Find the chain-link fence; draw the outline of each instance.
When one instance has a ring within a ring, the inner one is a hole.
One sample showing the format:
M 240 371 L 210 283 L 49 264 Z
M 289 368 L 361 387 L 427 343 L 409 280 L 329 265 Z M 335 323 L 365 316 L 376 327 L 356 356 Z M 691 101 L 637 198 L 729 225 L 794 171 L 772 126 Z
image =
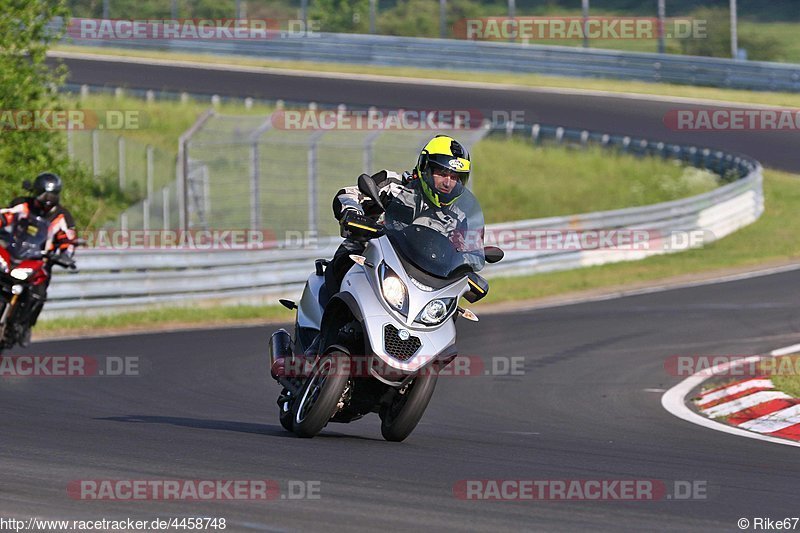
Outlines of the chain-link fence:
M 354 184 L 361 173 L 373 173 L 383 169 L 402 171 L 413 167 L 420 149 L 436 133 L 454 135 L 469 148 L 486 134 L 487 128 L 427 130 L 331 130 L 313 129 L 291 130 L 274 126 L 272 117 L 220 115 L 209 113 L 180 142 L 178 178 L 174 182 L 148 194 L 145 200 L 129 208 L 118 224 L 127 229 L 185 228 L 190 229 L 242 229 L 259 230 L 279 241 L 300 238 L 338 236 L 338 227 L 332 215 L 332 201 L 339 188 Z
M 169 186 L 174 182 L 175 170 L 175 155 L 168 152 L 137 140 L 111 131 L 93 130 L 66 130 L 67 147 L 70 158 L 84 163 L 97 179 L 113 180 L 121 190 L 135 197 L 152 198 L 156 190 Z

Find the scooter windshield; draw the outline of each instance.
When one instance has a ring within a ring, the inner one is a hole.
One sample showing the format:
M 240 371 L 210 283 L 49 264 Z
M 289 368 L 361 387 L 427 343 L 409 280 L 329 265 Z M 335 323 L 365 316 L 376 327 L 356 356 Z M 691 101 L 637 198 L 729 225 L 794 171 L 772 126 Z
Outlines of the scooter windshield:
M 465 275 L 471 271 L 477 272 L 485 266 L 485 259 L 483 246 L 484 224 L 483 213 L 477 200 L 469 190 L 465 190 L 452 205 L 441 207 L 428 207 L 417 180 L 394 195 L 386 207 L 384 218 L 385 232 L 395 248 L 403 257 L 428 274 L 441 278 L 453 278 Z
M 18 219 L 10 236 L 7 249 L 12 258 L 19 260 L 37 259 L 41 259 L 48 235 L 48 222 L 40 217 Z

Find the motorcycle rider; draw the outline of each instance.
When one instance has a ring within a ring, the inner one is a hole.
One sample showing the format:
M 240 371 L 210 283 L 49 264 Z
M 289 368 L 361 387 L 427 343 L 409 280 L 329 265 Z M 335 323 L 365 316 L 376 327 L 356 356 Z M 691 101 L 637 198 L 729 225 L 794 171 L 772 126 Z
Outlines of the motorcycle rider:
M 419 205 L 408 206 L 412 220 L 423 213 L 427 213 L 427 224 L 431 226 L 433 220 L 442 233 L 451 233 L 464 218 L 458 209 L 450 209 L 462 193 L 470 177 L 471 164 L 470 157 L 464 146 L 450 136 L 436 135 L 421 150 L 416 166 L 412 171 L 399 174 L 385 169 L 371 176 L 379 189 L 381 204 L 385 206 L 393 199 L 406 198 L 400 193 L 405 189 L 419 189 L 422 194 L 412 196 L 422 199 Z M 342 235 L 345 239 L 337 250 L 325 274 L 325 283 L 321 297 L 323 305 L 339 290 L 341 282 L 353 263 L 349 256 L 353 254 L 360 255 L 365 247 L 363 240 L 355 239 L 347 229 L 349 224 L 370 223 L 381 215 L 381 211 L 374 200 L 363 195 L 356 186 L 340 189 L 333 202 L 333 210 L 342 227 Z
M 76 234 L 74 219 L 69 211 L 60 204 L 60 196 L 63 186 L 62 178 L 52 172 L 42 172 L 36 178 L 31 186 L 28 182 L 23 186 L 31 192 L 31 196 L 15 198 L 7 208 L 0 209 L 0 227 L 10 232 L 14 230 L 15 225 L 21 220 L 38 216 L 49 222 L 47 238 L 44 249 L 45 252 L 54 251 L 70 258 L 74 253 Z M 45 283 L 31 288 L 30 301 L 26 302 L 23 308 L 26 315 L 20 322 L 29 325 L 21 337 L 23 347 L 29 342 L 31 327 L 35 324 L 46 299 L 46 290 L 50 280 Z
M 457 238 L 460 232 L 454 231 L 464 222 L 465 216 L 454 204 L 461 195 L 469 179 L 471 167 L 470 156 L 463 145 L 451 137 L 444 135 L 436 135 L 421 149 L 415 169 L 400 174 L 387 170 L 382 170 L 370 177 L 378 187 L 381 205 L 386 206 L 393 201 L 403 204 L 400 208 L 407 210 L 407 223 L 418 221 Z M 333 295 L 339 292 L 342 280 L 354 263 L 349 255 L 360 255 L 366 248 L 365 241 L 352 233 L 347 227 L 351 224 L 358 226 L 372 226 L 383 212 L 376 202 L 362 193 L 356 185 L 339 189 L 333 201 L 334 215 L 340 223 L 344 240 L 335 253 L 325 272 L 325 281 L 320 291 L 320 304 L 324 307 Z M 284 359 L 275 359 L 271 369 L 273 378 L 284 375 Z M 320 335 L 317 336 L 306 351 L 306 357 L 312 356 L 319 347 Z

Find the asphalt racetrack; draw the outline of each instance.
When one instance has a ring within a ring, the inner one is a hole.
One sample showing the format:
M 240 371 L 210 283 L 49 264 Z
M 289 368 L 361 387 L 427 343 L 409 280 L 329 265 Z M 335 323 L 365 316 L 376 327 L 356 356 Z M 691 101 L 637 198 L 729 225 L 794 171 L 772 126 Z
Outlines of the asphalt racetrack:
M 458 322 L 460 352 L 491 365 L 493 359 L 524 357 L 523 370 L 512 375 L 443 376 L 421 425 L 400 445 L 382 440 L 376 414 L 349 425 L 331 424 L 314 440 L 299 440 L 279 427 L 275 398 L 280 388 L 267 377 L 267 339 L 276 326 L 141 335 L 39 343 L 13 354 L 138 358 L 139 376 L 1 379 L 0 402 L 4 416 L 0 453 L 0 507 L 4 516 L 82 519 L 194 516 L 225 517 L 231 531 L 351 531 L 355 530 L 542 531 L 737 531 L 738 519 L 797 517 L 796 492 L 800 466 L 793 448 L 723 434 L 681 421 L 661 408 L 661 391 L 681 380 L 664 369 L 670 355 L 756 354 L 800 341 L 800 271 L 794 271 L 732 282 L 503 315 L 484 315 L 478 324 Z M 69 62 L 74 82 L 146 87 L 322 101 L 431 107 L 468 103 L 472 107 L 523 109 L 535 120 L 691 142 L 699 139 L 665 130 L 660 117 L 675 104 L 631 102 L 621 98 L 545 95 L 523 91 L 493 95 L 488 91 L 405 86 L 399 87 L 269 76 L 192 74 L 179 70 Z M 67 493 L 71 482 L 89 479 L 267 479 L 277 481 L 284 497 L 291 483 L 307 481 L 319 489 L 319 499 L 276 498 L 270 501 L 85 501 Z M 656 501 L 480 501 L 457 498 L 465 480 L 659 480 L 673 497 L 675 485 L 689 482 L 705 488 L 701 496 L 684 501 L 664 496 Z M 747 153 L 774 167 L 797 170 L 796 136 L 761 134 L 704 135 L 702 143 Z
M 459 322 L 459 344 L 464 355 L 477 356 L 490 365 L 491 357 L 525 357 L 522 375 L 442 377 L 424 419 L 407 441 L 397 444 L 382 440 L 377 414 L 348 425 L 331 424 L 313 440 L 301 440 L 285 432 L 277 421 L 277 386 L 267 375 L 267 339 L 274 326 L 38 343 L 15 354 L 139 357 L 140 377 L 19 378 L 0 381 L 0 401 L 4 415 L 0 504 L 4 515 L 85 518 L 197 516 L 226 517 L 232 530 L 297 531 L 403 530 L 423 528 L 430 531 L 735 530 L 738 518 L 796 516 L 796 490 L 800 469 L 796 449 L 727 435 L 687 423 L 662 410 L 659 391 L 679 380 L 664 369 L 670 355 L 754 353 L 800 341 L 800 273 L 792 272 L 749 280 L 506 315 L 484 315 L 478 324 Z M 320 499 L 256 501 L 83 501 L 67 495 L 69 482 L 88 479 L 268 479 L 278 481 L 285 495 L 290 481 L 317 481 Z M 484 479 L 586 480 L 591 479 L 661 480 L 670 489 L 677 481 L 702 482 L 706 499 L 683 501 L 478 501 L 457 499 L 453 489 L 460 481 Z

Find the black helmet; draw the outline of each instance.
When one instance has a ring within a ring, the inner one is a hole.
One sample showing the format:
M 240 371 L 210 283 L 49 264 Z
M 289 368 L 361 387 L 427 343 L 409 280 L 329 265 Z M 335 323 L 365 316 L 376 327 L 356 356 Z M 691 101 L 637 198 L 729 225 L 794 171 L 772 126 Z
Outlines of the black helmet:
M 61 179 L 57 174 L 46 172 L 40 174 L 36 177 L 32 186 L 32 191 L 35 198 L 41 205 L 44 211 L 48 212 L 53 208 L 59 204 L 60 198 L 60 194 L 63 184 Z

